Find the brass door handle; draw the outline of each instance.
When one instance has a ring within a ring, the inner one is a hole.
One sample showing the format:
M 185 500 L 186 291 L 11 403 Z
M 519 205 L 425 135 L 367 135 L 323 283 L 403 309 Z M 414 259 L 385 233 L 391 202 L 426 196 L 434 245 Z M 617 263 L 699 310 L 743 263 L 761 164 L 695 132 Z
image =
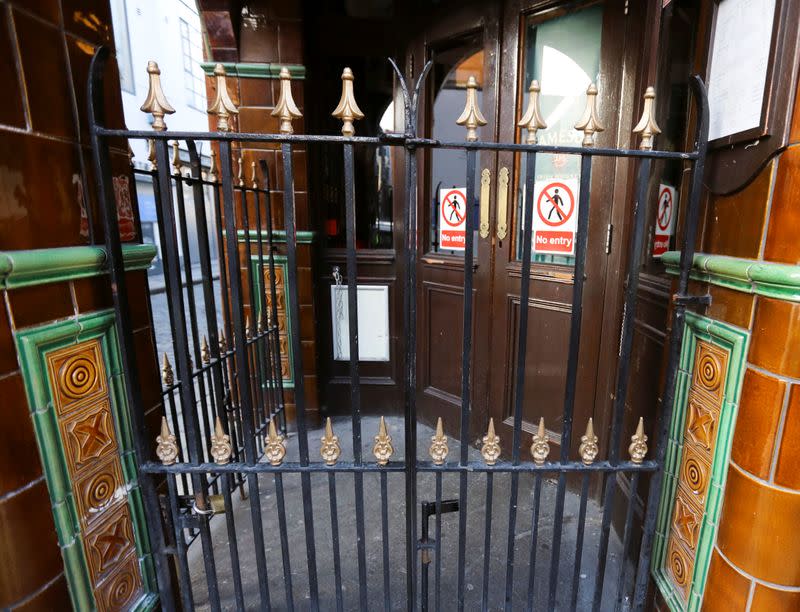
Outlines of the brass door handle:
M 489 202 L 490 196 L 491 174 L 490 169 L 483 169 L 481 175 L 481 183 L 479 203 L 480 214 L 479 233 L 480 237 L 484 239 L 489 236 Z
M 503 240 L 507 235 L 508 226 L 507 221 L 508 195 L 509 175 L 509 171 L 507 167 L 502 167 L 499 172 L 498 179 L 497 204 L 497 225 L 496 232 L 498 240 Z

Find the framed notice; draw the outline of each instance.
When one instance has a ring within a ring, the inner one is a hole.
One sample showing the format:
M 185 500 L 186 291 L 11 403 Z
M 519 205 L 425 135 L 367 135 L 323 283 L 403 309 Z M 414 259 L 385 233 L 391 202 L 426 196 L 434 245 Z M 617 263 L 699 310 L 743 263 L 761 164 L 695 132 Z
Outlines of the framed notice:
M 390 361 L 389 290 L 388 285 L 357 285 L 358 335 L 359 361 Z M 331 311 L 333 338 L 333 359 L 339 361 L 350 361 L 349 328 L 348 285 L 331 285 Z
M 780 7 L 782 0 L 718 0 L 715 11 L 711 42 L 707 83 L 710 115 L 709 140 L 720 145 L 758 138 L 768 133 L 768 102 L 777 76 L 774 72 L 773 58 L 776 44 L 776 8 Z

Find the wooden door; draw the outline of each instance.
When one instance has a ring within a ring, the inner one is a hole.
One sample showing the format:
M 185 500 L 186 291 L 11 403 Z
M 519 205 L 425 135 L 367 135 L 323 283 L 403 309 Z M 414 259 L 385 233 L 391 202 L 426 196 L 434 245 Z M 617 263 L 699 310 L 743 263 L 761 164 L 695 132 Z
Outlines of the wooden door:
M 509 0 L 505 4 L 498 137 L 501 142 L 522 142 L 518 122 L 528 101 L 528 86 L 534 78 L 541 83 L 540 102 L 547 128 L 539 132 L 539 143 L 579 146 L 584 135 L 573 128 L 584 109 L 588 84 L 598 84 L 598 108 L 605 130 L 594 138 L 596 146 L 617 147 L 620 126 L 627 125 L 623 109 L 633 94 L 625 91 L 623 61 L 634 52 L 626 32 L 633 26 L 624 0 L 561 3 Z M 573 283 L 574 258 L 568 252 L 556 253 L 562 246 L 536 244 L 536 223 L 529 290 L 527 351 L 522 415 L 523 429 L 531 434 L 542 416 L 553 444 L 559 446 L 564 404 Z M 608 277 L 612 286 L 621 286 L 622 271 L 608 268 L 614 195 L 628 181 L 626 160 L 595 157 L 592 166 L 589 231 L 583 303 L 583 315 L 572 441 L 576 449 L 588 417 L 597 417 L 594 403 L 599 376 L 616 368 L 616 353 L 603 358 L 599 352 L 604 332 L 603 324 Z M 490 353 L 495 356 L 490 365 L 488 392 L 489 415 L 494 417 L 506 451 L 511 450 L 518 327 L 520 308 L 522 209 L 525 176 L 522 157 L 509 152 L 498 153 L 498 169 L 508 168 L 510 174 L 507 217 L 508 235 L 502 241 L 495 230 Z M 576 207 L 580 161 L 578 156 L 539 154 L 536 161 L 536 194 L 540 193 L 538 185 L 561 185 L 562 196 L 570 191 Z M 538 211 L 534 201 L 534 215 L 546 216 L 547 206 Z M 620 239 L 614 248 L 624 250 Z
M 439 243 L 438 224 L 441 188 L 465 187 L 466 157 L 465 151 L 445 150 L 425 150 L 419 164 L 419 230 L 420 234 L 418 260 L 418 407 L 421 418 L 430 423 L 441 415 L 450 434 L 458 432 L 461 397 L 464 281 L 463 252 L 446 248 Z M 419 133 L 429 137 L 452 141 L 465 140 L 465 129 L 455 123 L 464 108 L 467 80 L 472 76 L 478 81 L 478 104 L 485 112 L 487 124 L 479 129 L 479 140 L 495 141 L 497 133 L 496 115 L 500 37 L 500 7 L 497 2 L 450 4 L 439 16 L 432 19 L 412 48 L 416 74 L 430 58 L 433 66 L 424 91 L 425 101 L 421 106 Z M 474 289 L 471 298 L 474 302 L 472 367 L 473 415 L 477 409 L 485 414 L 486 407 L 473 404 L 486 397 L 489 320 L 485 315 L 491 306 L 491 242 L 479 238 L 476 231 L 474 266 Z M 479 190 L 481 172 L 486 171 L 495 176 L 496 154 L 483 152 L 479 156 L 474 183 Z M 477 426 L 473 418 L 473 436 Z

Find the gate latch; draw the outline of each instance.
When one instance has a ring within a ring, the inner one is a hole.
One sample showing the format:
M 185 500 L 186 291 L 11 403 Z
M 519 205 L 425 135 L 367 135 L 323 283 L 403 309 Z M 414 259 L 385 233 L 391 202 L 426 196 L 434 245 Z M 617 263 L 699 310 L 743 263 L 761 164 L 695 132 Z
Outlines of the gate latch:
M 422 513 L 422 532 L 418 547 L 421 553 L 421 559 L 422 563 L 428 565 L 431 561 L 431 557 L 430 553 L 431 549 L 435 548 L 435 540 L 429 537 L 429 518 L 437 514 L 437 503 L 427 501 L 421 503 Z M 459 511 L 459 502 L 456 498 L 452 500 L 442 500 L 440 503 L 440 513 L 442 514 L 455 512 Z

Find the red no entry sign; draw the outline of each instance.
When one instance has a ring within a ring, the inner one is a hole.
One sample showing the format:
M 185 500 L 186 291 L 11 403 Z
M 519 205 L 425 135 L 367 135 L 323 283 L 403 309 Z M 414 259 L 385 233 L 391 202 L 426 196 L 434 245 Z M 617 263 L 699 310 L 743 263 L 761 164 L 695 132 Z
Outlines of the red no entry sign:
M 467 204 L 466 189 L 461 187 L 439 189 L 440 204 L 439 209 L 439 248 L 445 250 L 464 251 L 466 240 L 465 226 L 466 228 Z
M 569 221 L 575 209 L 575 198 L 573 192 L 567 185 L 562 182 L 550 182 L 541 191 L 537 200 L 537 212 L 540 219 L 545 225 L 552 227 L 558 227 L 563 225 Z
M 673 203 L 672 188 L 663 185 L 659 195 L 659 199 L 657 215 L 657 225 L 662 232 L 668 230 L 671 224 L 671 220 L 674 208 Z

